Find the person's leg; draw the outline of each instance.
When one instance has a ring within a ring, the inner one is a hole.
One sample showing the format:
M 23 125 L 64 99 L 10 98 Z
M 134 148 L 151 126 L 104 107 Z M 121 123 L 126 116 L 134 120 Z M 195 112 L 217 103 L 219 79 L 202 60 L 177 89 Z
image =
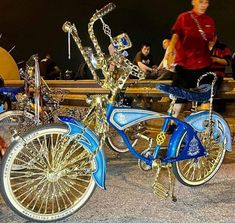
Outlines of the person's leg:
M 176 73 L 173 77 L 172 87 L 173 86 L 186 89 L 188 89 L 195 88 L 197 85 L 197 81 L 200 76 L 205 73 L 206 73 L 206 70 L 205 69 L 197 70 L 191 70 L 185 69 L 180 66 L 176 66 L 175 70 L 176 72 Z M 174 117 L 178 117 L 181 111 L 183 106 L 187 101 L 184 99 L 182 99 L 178 98 L 173 108 L 172 116 Z M 174 123 L 171 122 L 167 132 L 170 133 L 172 133 L 175 127 Z
M 178 114 L 179 116 L 181 109 L 182 111 L 183 104 L 184 103 L 175 103 L 173 110 L 172 116 L 174 117 L 178 117 Z
M 206 76 L 201 80 L 200 85 L 205 84 L 210 84 L 210 86 L 213 82 L 214 78 L 214 76 L 209 74 L 210 75 Z M 209 110 L 210 108 L 210 102 L 208 101 L 209 102 L 204 102 L 199 104 L 198 109 L 201 110 Z M 215 83 L 213 91 L 216 92 L 217 92 L 223 80 L 223 77 L 217 77 L 216 83 Z M 199 77 L 197 78 L 202 77 L 200 76 L 206 73 L 210 71 L 208 70 L 210 69 L 206 68 L 201 70 L 198 72 Z
M 166 69 L 164 69 L 160 70 L 157 74 L 158 74 L 158 76 L 156 80 L 172 80 L 174 75 L 175 75 L 175 73 Z
M 176 66 L 176 72 L 174 76 L 173 77 L 172 86 L 181 88 L 185 88 L 187 86 L 184 80 L 185 80 L 185 76 L 184 69 L 182 67 L 178 66 Z M 184 103 L 186 101 L 178 98 L 175 103 L 172 112 L 172 116 L 177 118 L 179 114 L 180 113 Z M 176 127 L 176 125 L 172 120 L 169 124 L 167 131 L 167 134 L 172 134 Z
M 187 76 L 187 71 L 180 66 L 176 66 L 175 70 L 176 72 L 173 78 L 172 86 L 187 89 L 188 87 L 188 81 L 190 77 Z M 173 117 L 178 117 L 179 113 L 180 113 L 183 106 L 186 102 L 185 100 L 181 99 L 178 98 L 173 108 L 173 112 L 172 113 Z

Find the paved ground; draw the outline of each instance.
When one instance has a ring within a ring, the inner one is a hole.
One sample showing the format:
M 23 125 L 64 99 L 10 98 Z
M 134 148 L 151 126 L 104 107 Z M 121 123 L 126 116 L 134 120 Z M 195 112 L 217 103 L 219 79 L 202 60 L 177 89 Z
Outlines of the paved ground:
M 105 192 L 97 188 L 94 194 L 85 206 L 79 211 L 69 218 L 60 222 L 79 223 L 159 223 L 157 222 L 170 223 L 205 223 L 230 223 L 235 222 L 235 156 L 235 152 L 227 155 L 223 165 L 215 177 L 211 181 L 204 185 L 196 188 L 185 187 L 179 183 L 176 184 L 176 193 L 178 201 L 174 203 L 169 200 L 160 200 L 153 195 L 151 186 L 153 182 L 154 174 L 151 172 L 142 172 L 138 167 L 135 159 L 129 154 L 123 154 L 118 158 L 112 156 L 112 154 L 108 153 L 107 182 L 106 180 L 107 189 Z M 8 208 L 0 196 L 0 223 L 16 223 L 30 222 L 19 217 Z

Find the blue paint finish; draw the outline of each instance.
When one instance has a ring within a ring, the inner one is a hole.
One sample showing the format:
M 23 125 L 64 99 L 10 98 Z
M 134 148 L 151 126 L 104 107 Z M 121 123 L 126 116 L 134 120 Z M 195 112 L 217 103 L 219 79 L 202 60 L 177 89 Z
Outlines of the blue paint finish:
M 151 115 L 153 114 L 143 113 L 132 111 L 127 110 L 126 112 L 121 110 L 120 112 L 116 112 L 113 116 L 113 119 L 116 124 L 122 128 L 126 125 L 130 123 L 135 122 L 143 118 L 144 120 L 147 117 L 153 116 Z
M 66 122 L 77 125 L 78 126 L 82 128 L 84 127 L 84 124 L 81 122 L 72 117 L 60 116 L 57 118 L 62 122 L 66 123 Z
M 11 101 L 16 101 L 16 98 L 15 97 L 17 94 L 25 91 L 24 86 L 20 87 L 1 87 L 0 89 L 0 93 L 1 93 L 9 97 Z
M 170 116 L 163 114 L 139 108 L 113 107 L 115 106 L 109 105 L 107 107 L 107 119 L 110 124 L 115 128 L 121 130 L 137 124 L 141 122 L 153 119 L 171 118 Z
M 176 150 L 178 146 L 178 144 L 185 131 L 185 129 L 184 128 L 180 128 L 177 126 L 169 141 L 167 153 L 167 159 L 175 159 L 176 154 Z
M 89 128 L 84 126 L 84 124 L 75 119 L 71 117 L 65 117 L 59 116 L 59 120 L 65 123 L 69 128 L 69 135 L 74 136 L 79 134 L 83 134 L 82 135 L 81 139 L 80 136 L 78 142 L 84 146 L 89 152 L 93 153 L 98 149 L 99 145 L 99 140 L 92 130 Z M 95 159 L 96 167 L 95 171 L 92 174 L 93 177 L 98 186 L 102 188 L 103 189 L 105 189 L 106 169 L 106 160 L 105 155 L 102 148 L 99 151 L 94 158 Z
M 0 106 L 0 113 L 4 111 L 4 105 L 2 103 Z
M 151 165 L 153 160 L 157 158 L 160 147 L 158 144 L 154 149 L 154 153 L 152 157 L 145 157 L 138 153 L 132 146 L 128 138 L 124 132 L 124 129 L 135 125 L 143 121 L 154 119 L 164 119 L 164 123 L 161 130 L 165 131 L 169 121 L 172 120 L 177 126 L 169 141 L 167 153 L 167 157 L 162 160 L 165 162 L 173 162 L 188 159 L 196 159 L 199 157 L 207 155 L 207 152 L 197 135 L 197 133 L 205 130 L 206 129 L 203 123 L 208 117 L 209 112 L 201 112 L 195 113 L 186 118 L 185 122 L 175 118 L 169 115 L 164 115 L 159 113 L 146 110 L 142 109 L 130 108 L 126 108 L 115 107 L 111 105 L 107 105 L 107 117 L 109 124 L 113 126 L 119 133 L 128 147 L 129 151 L 137 158 L 145 162 L 149 165 Z M 219 141 L 223 140 L 226 144 L 227 151 L 231 143 L 231 137 L 229 128 L 226 122 L 222 117 L 215 113 L 213 113 L 213 120 L 216 124 L 213 132 L 215 140 Z M 180 152 L 176 158 L 176 154 L 178 147 L 181 142 L 181 148 Z M 185 133 L 186 134 L 182 143 L 181 140 Z
M 213 112 L 212 115 L 213 125 L 214 123 L 213 130 L 213 136 L 216 142 L 224 144 L 227 151 L 232 151 L 232 138 L 230 129 L 227 123 L 223 118 L 222 116 L 215 112 Z M 192 126 L 196 131 L 201 132 L 206 130 L 206 128 L 204 124 L 205 120 L 208 120 L 209 114 L 209 112 L 207 111 L 202 111 L 200 112 L 199 112 L 192 114 L 185 118 L 185 122 L 186 122 Z
M 166 162 L 173 162 L 188 159 L 196 158 L 207 155 L 206 154 L 206 150 L 201 143 L 196 133 L 192 127 L 186 123 L 182 122 L 181 121 L 181 125 L 178 125 L 171 137 L 170 140 L 168 147 L 167 155 L 166 159 L 163 160 Z M 182 143 L 182 149 L 176 158 L 176 152 L 178 147 L 180 143 Z M 183 141 L 181 142 L 181 139 L 186 131 L 186 135 Z M 196 146 L 193 146 L 193 142 L 194 144 Z
M 187 159 L 197 158 L 201 156 L 206 156 L 206 151 L 200 141 L 195 131 L 190 125 L 175 118 L 167 115 L 163 115 L 159 113 L 145 110 L 144 109 L 122 108 L 117 108 L 110 105 L 107 110 L 108 120 L 110 123 L 119 133 L 128 147 L 129 151 L 137 158 L 145 162 L 149 165 L 151 165 L 153 160 L 157 158 L 160 147 L 158 144 L 154 149 L 154 153 L 152 157 L 145 157 L 138 153 L 132 146 L 127 136 L 123 131 L 126 128 L 134 125 L 144 120 L 157 119 L 164 119 L 163 130 L 166 130 L 167 125 L 170 120 L 173 120 L 177 126 L 177 127 L 172 136 L 169 142 L 167 156 L 163 161 L 166 162 L 170 162 L 182 160 Z M 179 157 L 175 157 L 179 142 L 185 132 L 187 132 L 187 136 L 186 139 L 188 140 L 184 147 L 178 156 Z

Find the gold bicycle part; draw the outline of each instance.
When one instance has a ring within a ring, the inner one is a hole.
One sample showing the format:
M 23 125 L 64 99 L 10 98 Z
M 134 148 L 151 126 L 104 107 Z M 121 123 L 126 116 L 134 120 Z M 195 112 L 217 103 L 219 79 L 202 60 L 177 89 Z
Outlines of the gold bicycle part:
M 157 135 L 156 140 L 156 141 L 158 145 L 162 145 L 164 142 L 166 138 L 166 134 L 162 131 Z
M 225 151 L 224 146 L 222 143 L 218 144 L 208 130 L 204 132 L 199 134 L 199 137 L 203 145 L 206 149 L 207 151 L 207 155 L 196 159 L 183 160 L 177 163 L 177 165 L 179 172 L 180 176 L 184 179 L 185 182 L 189 182 L 192 185 L 199 185 L 208 178 L 209 178 L 212 172 L 219 168 L 222 157 L 225 155 Z
M 177 200 L 174 194 L 175 178 L 174 178 L 171 170 L 172 166 L 169 162 L 169 164 L 164 164 L 159 160 L 154 160 L 152 166 L 153 164 L 153 169 L 156 169 L 156 174 L 153 185 L 152 184 L 153 190 L 153 192 L 158 198 L 163 199 L 171 198 L 173 202 Z
M 49 215 L 61 212 L 75 205 L 78 200 L 82 199 L 84 193 L 90 186 L 90 182 L 92 171 L 94 171 L 93 154 L 89 153 L 85 148 L 69 138 L 62 135 L 51 134 L 34 140 L 25 146 L 16 157 L 10 171 L 10 181 L 12 192 L 22 206 L 33 212 L 37 212 L 38 215 L 45 214 Z

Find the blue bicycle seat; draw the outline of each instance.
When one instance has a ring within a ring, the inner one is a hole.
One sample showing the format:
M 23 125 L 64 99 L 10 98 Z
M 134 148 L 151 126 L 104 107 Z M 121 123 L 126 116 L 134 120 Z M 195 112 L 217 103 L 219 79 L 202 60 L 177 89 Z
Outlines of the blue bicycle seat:
M 178 98 L 185 99 L 189 101 L 204 102 L 209 101 L 209 100 L 211 96 L 211 85 L 209 84 L 203 84 L 196 88 L 190 89 L 184 89 L 164 84 L 158 84 L 157 83 L 156 88 L 168 94 L 171 94 Z
M 22 92 L 24 92 L 24 86 L 20 87 L 1 87 L 0 89 L 0 93 L 11 93 L 16 94 Z
M 17 94 L 25 91 L 24 88 L 24 86 L 20 87 L 1 87 L 0 89 L 0 93 L 2 93 L 9 96 L 11 100 L 14 100 L 16 95 Z

